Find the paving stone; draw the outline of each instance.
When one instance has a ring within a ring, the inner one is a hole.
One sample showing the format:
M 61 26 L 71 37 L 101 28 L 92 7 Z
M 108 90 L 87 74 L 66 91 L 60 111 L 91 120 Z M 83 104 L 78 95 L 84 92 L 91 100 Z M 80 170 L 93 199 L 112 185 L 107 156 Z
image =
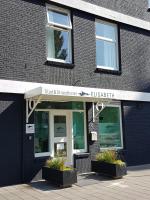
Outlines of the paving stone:
M 77 185 L 73 185 L 73 187 L 61 189 L 50 185 L 44 181 L 37 182 L 35 183 L 18 185 L 0 188 L 0 200 L 57 200 L 113 200 L 128 200 L 126 199 L 133 200 L 150 200 L 150 168 L 146 168 L 145 170 L 138 170 L 137 167 L 135 172 L 133 169 L 129 171 L 128 175 L 122 179 L 116 180 L 106 179 L 99 177 L 94 176 L 90 176 L 91 179 L 97 178 L 95 180 L 91 180 L 86 182 L 80 179 Z

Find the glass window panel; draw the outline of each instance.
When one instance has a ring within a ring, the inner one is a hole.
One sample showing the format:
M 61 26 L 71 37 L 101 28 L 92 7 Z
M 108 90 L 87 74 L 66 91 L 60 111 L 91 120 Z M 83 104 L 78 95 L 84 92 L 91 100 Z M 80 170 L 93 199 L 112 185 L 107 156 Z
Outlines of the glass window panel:
M 116 147 L 121 147 L 121 138 L 120 121 L 120 114 L 119 107 L 105 107 L 103 111 L 100 113 L 99 118 L 99 136 L 100 146 L 101 148 Z
M 82 112 L 73 112 L 73 128 L 74 144 L 74 149 L 83 149 L 85 148 L 84 133 L 84 113 Z
M 35 153 L 49 152 L 49 114 L 50 113 L 46 112 L 40 111 L 42 112 L 35 112 L 35 132 L 34 143 L 34 147 Z
M 111 24 L 105 24 L 96 22 L 96 35 L 99 36 L 105 37 L 113 40 L 114 42 L 116 39 L 116 27 L 114 26 L 109 25 Z
M 44 101 L 42 102 L 41 103 L 37 105 L 37 109 L 62 109 L 67 110 L 65 109 L 69 110 L 73 110 L 71 109 L 76 110 L 84 110 L 84 103 L 82 102 L 60 102 L 62 103 L 58 102 L 49 102 L 45 101 L 44 103 Z
M 51 22 L 58 24 L 65 25 L 66 26 L 70 26 L 70 22 L 68 14 L 57 11 L 55 11 L 49 10 L 48 13 L 48 21 Z
M 54 143 L 54 156 L 57 157 L 67 157 L 67 144 L 65 143 Z
M 60 59 L 65 61 L 69 62 L 69 32 L 65 31 L 61 31 L 52 29 L 53 28 L 48 28 L 47 31 L 47 36 L 48 52 L 48 58 Z
M 66 137 L 67 133 L 66 135 L 66 116 L 54 116 L 54 137 Z
M 109 67 L 115 69 L 117 69 L 117 65 L 116 58 L 117 57 L 116 52 L 116 47 L 115 43 L 111 42 L 109 42 L 97 39 L 96 42 L 96 56 L 97 66 Z

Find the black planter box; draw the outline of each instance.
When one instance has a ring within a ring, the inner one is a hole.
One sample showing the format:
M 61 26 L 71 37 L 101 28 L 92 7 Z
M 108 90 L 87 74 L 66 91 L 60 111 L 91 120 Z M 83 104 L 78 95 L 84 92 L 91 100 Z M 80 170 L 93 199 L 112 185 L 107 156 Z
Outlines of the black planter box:
M 122 166 L 114 164 L 104 162 L 96 161 L 91 161 L 92 163 L 91 162 L 92 166 L 92 171 L 102 174 L 115 178 L 121 178 L 123 176 L 127 174 L 127 169 L 126 165 L 124 166 Z
M 60 187 L 68 187 L 77 182 L 77 170 L 75 169 L 71 170 L 61 171 L 59 170 L 46 167 L 43 167 L 42 170 L 42 178 L 46 180 L 51 182 L 51 183 Z

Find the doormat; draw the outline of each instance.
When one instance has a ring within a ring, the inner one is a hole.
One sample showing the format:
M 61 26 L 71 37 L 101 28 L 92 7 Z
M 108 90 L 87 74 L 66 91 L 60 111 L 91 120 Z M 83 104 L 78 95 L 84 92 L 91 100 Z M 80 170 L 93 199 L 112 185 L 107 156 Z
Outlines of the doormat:
M 99 174 L 93 173 L 89 173 L 87 174 L 82 174 L 78 175 L 77 180 L 78 180 L 76 184 L 74 185 L 81 187 L 90 185 L 97 184 L 101 182 L 108 181 L 110 180 L 110 178 L 101 176 Z

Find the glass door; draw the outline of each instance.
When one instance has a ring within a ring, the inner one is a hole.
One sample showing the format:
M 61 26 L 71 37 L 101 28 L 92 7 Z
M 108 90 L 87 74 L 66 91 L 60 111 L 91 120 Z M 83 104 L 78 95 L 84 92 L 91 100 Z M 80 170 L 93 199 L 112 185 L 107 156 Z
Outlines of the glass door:
M 61 111 L 56 110 L 51 112 L 51 145 L 52 149 L 51 154 L 52 157 L 61 157 L 65 158 L 67 163 L 71 165 L 72 165 L 72 140 L 71 127 L 70 116 L 70 112 L 68 111 Z

